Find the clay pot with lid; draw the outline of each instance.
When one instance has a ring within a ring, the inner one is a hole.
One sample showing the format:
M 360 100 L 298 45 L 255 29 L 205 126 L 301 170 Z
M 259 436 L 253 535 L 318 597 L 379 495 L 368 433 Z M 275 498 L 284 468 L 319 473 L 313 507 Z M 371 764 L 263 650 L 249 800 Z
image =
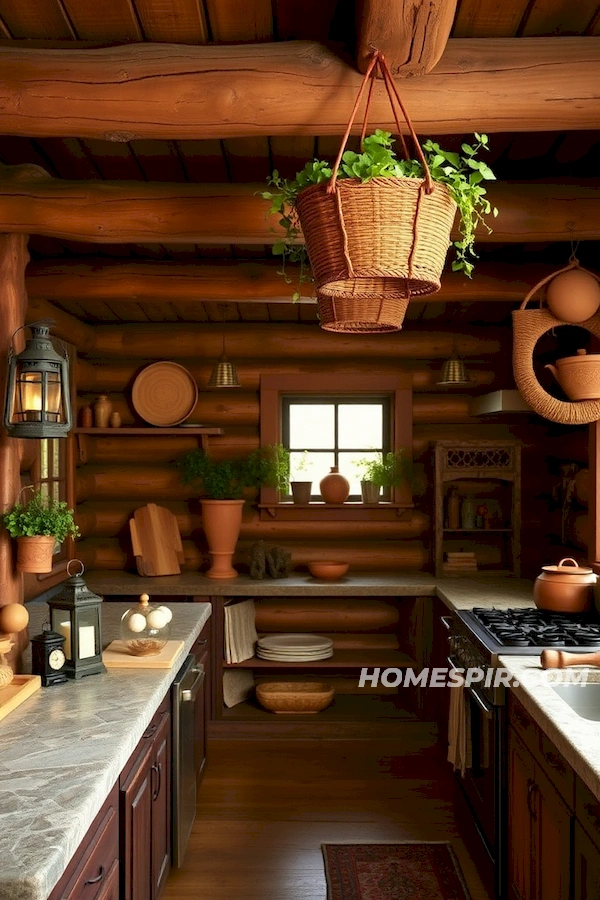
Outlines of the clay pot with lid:
M 533 596 L 536 606 L 540 609 L 564 613 L 577 613 L 584 612 L 590 609 L 593 597 L 593 590 L 598 578 L 591 568 L 579 566 L 573 558 L 564 558 L 556 565 L 543 566 L 541 574 L 535 579 Z
M 587 354 L 586 349 L 579 349 L 576 356 L 567 357 L 557 360 L 556 365 L 549 364 L 544 367 L 549 369 L 569 399 L 575 401 L 600 399 L 600 354 Z

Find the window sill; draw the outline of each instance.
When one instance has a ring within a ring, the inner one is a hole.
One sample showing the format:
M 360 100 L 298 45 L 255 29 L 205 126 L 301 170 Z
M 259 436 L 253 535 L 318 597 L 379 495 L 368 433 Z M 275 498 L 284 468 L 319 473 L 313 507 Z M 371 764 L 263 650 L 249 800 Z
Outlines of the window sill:
M 410 519 L 414 508 L 414 503 L 398 503 L 382 501 L 375 504 L 365 504 L 359 501 L 340 504 L 328 504 L 319 501 L 315 501 L 308 504 L 282 503 L 259 503 L 260 518 L 264 520 L 275 519 L 286 521 L 360 521 Z

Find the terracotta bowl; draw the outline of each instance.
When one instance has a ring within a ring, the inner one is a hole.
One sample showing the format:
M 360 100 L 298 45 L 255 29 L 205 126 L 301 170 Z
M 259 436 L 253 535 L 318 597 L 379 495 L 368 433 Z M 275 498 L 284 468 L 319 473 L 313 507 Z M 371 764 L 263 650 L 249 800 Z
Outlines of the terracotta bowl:
M 308 563 L 309 572 L 313 577 L 326 580 L 336 580 L 344 576 L 347 572 L 349 568 L 349 563 L 344 562 L 326 561 L 319 560 Z
M 279 714 L 309 714 L 318 713 L 331 704 L 334 694 L 334 688 L 327 683 L 311 682 L 270 682 L 257 685 L 256 690 L 257 699 L 264 708 Z

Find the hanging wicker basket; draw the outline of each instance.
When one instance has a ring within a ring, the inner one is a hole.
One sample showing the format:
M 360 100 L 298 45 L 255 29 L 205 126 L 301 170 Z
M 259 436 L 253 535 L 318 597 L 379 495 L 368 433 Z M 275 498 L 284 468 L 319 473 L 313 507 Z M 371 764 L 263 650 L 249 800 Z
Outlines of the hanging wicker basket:
M 547 392 L 538 382 L 533 365 L 534 350 L 539 339 L 552 328 L 572 324 L 556 318 L 547 308 L 527 309 L 527 304 L 539 289 L 559 274 L 571 268 L 575 264 L 571 264 L 537 283 L 527 295 L 518 310 L 513 311 L 513 369 L 516 383 L 523 397 L 536 413 L 551 421 L 563 424 L 574 425 L 586 424 L 600 420 L 600 400 L 586 400 L 569 402 L 559 400 Z M 600 312 L 596 312 L 593 316 L 577 325 L 600 339 Z
M 456 212 L 456 205 L 446 186 L 433 182 L 422 150 L 382 54 L 376 50 L 362 82 L 329 182 L 308 187 L 298 194 L 296 207 L 317 289 L 322 327 L 335 331 L 370 332 L 398 330 L 401 326 L 410 297 L 431 294 L 440 289 L 440 279 L 450 242 L 450 233 Z M 352 178 L 337 180 L 339 167 L 364 89 L 371 82 L 360 141 L 366 133 L 369 102 L 377 71 L 382 75 L 406 156 L 406 145 L 401 133 L 398 110 L 402 112 L 425 175 L 423 179 L 399 178 L 374 178 L 367 182 Z

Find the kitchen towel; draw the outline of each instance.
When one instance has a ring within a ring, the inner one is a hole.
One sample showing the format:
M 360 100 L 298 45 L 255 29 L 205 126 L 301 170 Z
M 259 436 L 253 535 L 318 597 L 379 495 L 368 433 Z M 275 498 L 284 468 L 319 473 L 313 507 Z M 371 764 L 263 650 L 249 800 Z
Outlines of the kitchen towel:
M 254 656 L 256 643 L 258 638 L 255 623 L 255 605 L 252 599 L 239 602 L 228 601 L 224 608 L 224 624 L 225 628 L 224 643 L 225 658 L 227 663 L 239 663 Z
M 470 768 L 472 764 L 471 728 L 470 709 L 468 699 L 464 685 L 464 679 L 460 684 L 450 688 L 450 701 L 448 731 L 448 761 L 453 765 L 454 769 L 459 770 L 464 778 L 466 769 Z

